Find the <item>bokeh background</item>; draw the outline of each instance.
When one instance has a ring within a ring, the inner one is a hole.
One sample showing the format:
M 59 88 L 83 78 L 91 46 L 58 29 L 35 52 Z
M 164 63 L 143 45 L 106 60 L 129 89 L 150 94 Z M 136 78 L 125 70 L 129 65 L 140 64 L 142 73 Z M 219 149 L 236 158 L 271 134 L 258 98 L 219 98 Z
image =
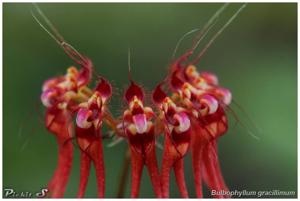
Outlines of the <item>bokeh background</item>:
M 207 52 L 198 65 L 199 70 L 208 70 L 217 74 L 222 85 L 230 89 L 235 100 L 243 107 L 247 114 L 234 107 L 239 119 L 244 125 L 239 124 L 235 126 L 235 119 L 230 115 L 230 129 L 226 135 L 219 140 L 219 153 L 224 176 L 231 190 L 242 190 L 255 191 L 270 190 L 297 191 L 297 33 L 297 5 L 293 3 L 285 4 L 281 3 L 269 4 L 250 4 L 222 34 Z M 151 4 L 145 3 L 109 4 L 93 3 L 69 4 L 57 3 L 55 4 L 40 4 L 41 8 L 67 40 L 71 44 L 92 59 L 98 72 L 112 82 L 116 90 L 110 107 L 115 115 L 119 115 L 124 107 L 121 93 L 128 84 L 127 49 L 131 47 L 132 57 L 132 77 L 149 92 L 166 74 L 168 65 L 177 40 L 186 32 L 204 25 L 221 4 L 185 3 L 161 3 Z M 54 137 L 47 132 L 43 124 L 43 108 L 39 99 L 43 81 L 50 77 L 65 73 L 66 68 L 74 64 L 50 37 L 34 20 L 30 13 L 33 5 L 25 3 L 3 3 L 3 91 L 4 95 L 3 170 L 3 188 L 11 187 L 18 191 L 26 191 L 35 192 L 46 186 L 56 166 L 57 149 Z M 124 142 L 112 148 L 105 148 L 106 178 L 106 197 L 115 198 L 125 151 L 127 146 Z M 78 148 L 75 154 L 74 166 L 65 197 L 75 197 L 79 180 Z M 140 197 L 145 198 L 155 197 L 147 173 L 144 169 Z M 195 197 L 190 155 L 186 159 L 186 178 L 191 197 Z M 212 33 L 218 30 L 241 4 L 232 4 L 222 15 Z M 92 170 L 86 197 L 96 197 L 96 181 Z M 171 197 L 180 197 L 172 174 Z M 179 50 L 181 54 L 191 43 L 192 37 L 188 37 Z M 128 198 L 130 182 L 128 181 L 125 194 Z M 261 139 L 256 139 L 249 134 L 251 130 Z M 202 42 L 202 47 L 212 35 Z M 209 196 L 208 190 L 204 195 Z M 106 140 L 105 145 L 111 142 Z M 158 154 L 161 158 L 161 149 Z

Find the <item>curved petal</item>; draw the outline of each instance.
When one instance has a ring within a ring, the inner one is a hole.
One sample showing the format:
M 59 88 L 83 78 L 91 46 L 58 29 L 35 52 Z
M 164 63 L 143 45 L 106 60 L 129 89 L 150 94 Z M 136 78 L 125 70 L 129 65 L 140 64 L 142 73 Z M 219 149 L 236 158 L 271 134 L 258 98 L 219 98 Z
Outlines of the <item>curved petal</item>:
M 103 78 L 101 78 L 99 83 L 97 85 L 95 89 L 95 91 L 97 91 L 101 94 L 101 98 L 105 99 L 102 101 L 106 101 L 106 99 L 110 98 L 112 94 L 112 88 L 109 82 L 107 81 Z
M 205 79 L 206 82 L 210 85 L 218 85 L 219 81 L 218 83 L 218 78 L 215 74 L 208 72 L 201 72 L 200 75 L 203 79 Z
M 158 84 L 160 85 L 157 85 L 152 94 L 152 98 L 154 102 L 154 103 L 159 104 L 161 104 L 163 101 L 167 96 L 165 92 L 163 91 L 161 87 L 162 87 L 162 83 Z
M 143 101 L 144 97 L 144 93 L 141 87 L 136 84 L 132 81 L 131 82 L 131 83 L 128 89 L 126 90 L 125 94 L 125 98 L 128 103 L 136 96 L 139 100 Z

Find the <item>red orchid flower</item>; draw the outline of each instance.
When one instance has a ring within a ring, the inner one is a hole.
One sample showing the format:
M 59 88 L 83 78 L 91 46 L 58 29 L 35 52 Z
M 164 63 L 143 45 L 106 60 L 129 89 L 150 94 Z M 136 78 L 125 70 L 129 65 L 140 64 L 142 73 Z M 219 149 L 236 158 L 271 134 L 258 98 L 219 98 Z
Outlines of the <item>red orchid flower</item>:
M 191 49 L 190 49 L 171 64 L 170 69 L 169 84 L 174 93 L 172 97 L 176 102 L 184 107 L 188 111 L 191 124 L 191 146 L 193 169 L 197 197 L 202 197 L 202 178 L 210 189 L 220 191 L 220 190 L 229 191 L 223 179 L 217 153 L 217 140 L 220 136 L 224 135 L 228 128 L 227 118 L 225 112 L 225 108 L 230 104 L 232 96 L 229 90 L 218 86 L 218 79 L 214 74 L 207 72 L 198 73 L 195 66 L 213 42 L 245 7 L 245 4 L 242 5 L 213 37 L 208 43 L 192 61 L 187 61 L 193 54 L 198 45 L 203 38 L 213 26 L 220 13 L 228 6 L 225 4 L 212 17 L 196 37 Z M 227 196 L 218 195 L 215 197 L 227 197 Z
M 48 185 L 48 190 L 52 197 L 63 197 L 63 196 L 71 170 L 73 155 L 73 146 L 71 141 L 72 137 L 72 117 L 76 107 L 76 100 L 82 96 L 84 99 L 84 94 L 80 95 L 78 93 L 88 82 L 90 78 L 90 73 L 92 64 L 87 57 L 84 61 L 87 65 L 83 66 L 82 70 L 79 73 L 76 68 L 72 67 L 69 68 L 65 76 L 61 76 L 47 80 L 43 85 L 41 98 L 42 102 L 47 109 L 45 119 L 47 129 L 56 136 L 58 147 L 58 165 L 52 178 Z
M 106 109 L 106 105 L 108 98 L 110 98 L 112 91 L 110 84 L 106 80 L 102 79 L 96 88 L 94 94 L 89 98 L 87 102 L 84 102 L 79 105 L 79 110 L 77 114 L 76 123 L 76 137 L 80 150 L 80 180 L 79 191 L 77 197 L 81 199 L 84 195 L 88 180 L 90 169 L 91 162 L 95 165 L 98 189 L 98 197 L 103 199 L 105 188 L 105 179 L 104 166 L 102 144 L 101 128 L 103 116 Z
M 192 47 L 170 65 L 169 87 L 173 93 L 169 97 L 162 89 L 162 84 L 158 85 L 153 92 L 152 98 L 158 110 L 159 115 L 155 115 L 152 108 L 144 106 L 144 90 L 132 81 L 124 96 L 128 106 L 122 117 L 114 119 L 107 106 L 108 100 L 112 94 L 112 88 L 109 82 L 102 78 L 94 90 L 87 87 L 91 79 L 93 65 L 90 59 L 82 55 L 66 42 L 51 23 L 36 5 L 37 11 L 50 28 L 51 32 L 46 29 L 37 18 L 33 15 L 36 20 L 63 49 L 67 55 L 81 67 L 79 71 L 73 67 L 68 68 L 66 75 L 50 79 L 43 84 L 41 99 L 47 109 L 45 121 L 47 129 L 54 134 L 57 140 L 59 153 L 57 167 L 48 187 L 51 197 L 63 197 L 70 173 L 73 157 L 73 146 L 71 140 L 75 137 L 80 151 L 80 180 L 77 198 L 83 198 L 86 189 L 92 163 L 94 164 L 97 179 L 98 197 L 103 199 L 105 191 L 105 176 L 101 130 L 103 122 L 107 124 L 116 136 L 128 139 L 131 163 L 131 198 L 138 198 L 143 167 L 147 167 L 156 198 L 169 198 L 169 189 L 170 171 L 174 169 L 177 184 L 182 197 L 188 199 L 188 192 L 185 181 L 184 170 L 184 158 L 191 150 L 193 171 L 197 197 L 202 197 L 202 179 L 211 190 L 224 191 L 229 191 L 222 176 L 217 150 L 217 140 L 226 133 L 228 126 L 225 110 L 231 102 L 232 96 L 230 91 L 220 86 L 216 75 L 208 72 L 197 72 L 195 65 L 210 45 L 233 20 L 245 6 L 245 3 L 212 38 L 200 53 L 190 62 L 188 61 L 203 38 L 213 26 L 217 18 L 228 4 L 224 4 L 209 21 L 199 35 L 195 39 Z M 160 176 L 156 155 L 156 136 L 164 132 L 164 146 L 162 167 Z M 76 119 L 75 136 L 71 134 L 73 129 L 72 120 L 76 113 Z M 217 194 L 216 198 L 226 198 L 226 195 Z
M 71 116 L 68 111 L 62 111 L 56 108 L 52 108 L 47 110 L 46 119 L 46 125 L 48 130 L 56 136 L 58 147 L 58 163 L 54 174 L 52 178 L 48 184 L 48 189 L 51 194 L 51 197 L 56 198 L 63 197 L 66 185 L 70 174 L 73 156 L 73 145 L 70 140 L 71 136 L 70 132 L 71 126 L 69 120 Z
M 154 190 L 156 197 L 160 198 L 162 197 L 161 186 L 158 167 L 157 162 L 155 148 L 155 141 L 154 126 L 151 120 L 155 114 L 150 107 L 144 107 L 144 93 L 140 86 L 136 85 L 132 80 L 130 85 L 125 94 L 125 98 L 130 108 L 124 112 L 123 119 L 123 126 L 125 130 L 125 133 L 128 138 L 131 156 L 131 163 L 132 167 L 131 172 L 131 197 L 134 198 L 138 197 L 142 172 L 144 164 L 147 167 Z
M 230 104 L 231 100 L 231 94 L 229 90 L 217 86 L 218 80 L 215 75 L 206 72 L 202 74 L 197 72 L 195 66 L 188 66 L 185 72 L 186 76 L 190 81 L 197 89 L 191 91 L 200 91 L 201 96 L 200 102 L 203 101 L 202 107 L 207 109 L 206 111 L 202 112 L 200 119 L 198 116 L 198 125 L 200 125 L 199 131 L 198 135 L 195 131 L 195 142 L 199 141 L 199 135 L 207 136 L 208 141 L 203 141 L 195 143 L 194 150 L 194 157 L 200 157 L 202 162 L 201 166 L 203 178 L 211 190 L 212 189 L 219 191 L 223 190 L 228 192 L 228 189 L 224 181 L 220 168 L 217 152 L 217 139 L 221 136 L 226 132 L 228 128 L 226 115 L 224 111 L 225 107 Z M 228 196 L 217 195 L 217 197 L 223 198 Z M 196 156 L 200 152 L 202 156 Z M 204 144 L 200 148 L 199 144 Z M 194 161 L 200 161 L 195 159 Z
M 191 145 L 193 168 L 197 197 L 202 197 L 202 177 L 210 189 L 219 191 L 223 190 L 227 191 L 228 189 L 222 176 L 218 159 L 217 154 L 216 140 L 227 131 L 227 119 L 223 108 L 231 102 L 231 93 L 226 89 L 221 88 L 217 86 L 218 81 L 215 75 L 206 72 L 202 75 L 197 72 L 194 66 L 182 66 L 173 72 L 170 83 L 172 87 L 176 92 L 180 98 L 184 106 L 190 113 L 192 132 Z
M 43 13 L 37 5 L 34 5 L 39 15 L 50 29 L 50 31 L 46 29 L 39 19 L 32 13 L 33 17 L 38 23 L 62 48 L 67 55 L 76 63 L 81 66 L 80 71 L 73 67 L 69 68 L 66 75 L 57 77 L 49 80 L 44 83 L 41 98 L 43 104 L 47 107 L 46 118 L 46 125 L 49 131 L 56 135 L 59 147 L 59 156 L 58 165 L 54 175 L 48 186 L 51 197 L 63 197 L 64 193 L 70 173 L 73 156 L 73 146 L 71 140 L 74 136 L 72 134 L 72 119 L 77 111 L 76 128 L 76 138 L 81 151 L 81 176 L 78 197 L 83 197 L 88 179 L 91 160 L 94 163 L 96 171 L 98 187 L 98 197 L 104 197 L 104 164 L 103 160 L 101 136 L 100 130 L 102 123 L 102 118 L 105 112 L 107 99 L 111 96 L 111 86 L 106 80 L 101 79 L 94 92 L 86 86 L 90 82 L 92 75 L 92 69 L 93 65 L 90 59 L 80 53 L 65 41 L 57 30 Z
M 166 94 L 161 88 L 161 83 L 155 89 L 152 96 L 154 101 L 159 109 L 159 116 L 160 120 L 164 126 L 165 137 L 161 176 L 163 197 L 165 198 L 169 198 L 169 184 L 170 172 L 173 167 L 177 183 L 182 197 L 184 198 L 188 198 L 188 193 L 187 188 L 185 183 L 184 172 L 184 163 L 183 158 L 186 154 L 189 148 L 190 142 L 191 133 L 191 129 L 190 120 L 187 114 L 185 109 L 176 105 Z

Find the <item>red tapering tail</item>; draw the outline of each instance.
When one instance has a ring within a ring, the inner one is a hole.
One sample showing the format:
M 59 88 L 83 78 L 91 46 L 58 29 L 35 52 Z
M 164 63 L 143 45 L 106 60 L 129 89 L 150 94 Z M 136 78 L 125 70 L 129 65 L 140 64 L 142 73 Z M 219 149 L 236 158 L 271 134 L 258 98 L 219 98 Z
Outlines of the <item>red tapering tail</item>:
M 203 170 L 204 179 L 208 186 L 211 190 L 215 190 L 219 192 L 226 191 L 228 191 L 228 187 L 227 187 L 223 178 L 221 170 L 217 153 L 217 147 L 216 140 L 213 140 L 213 141 L 207 144 L 202 154 Z M 215 197 L 218 198 L 227 198 L 231 197 L 226 194 L 216 194 Z
M 191 137 L 191 146 L 192 162 L 192 166 L 193 170 L 195 187 L 196 193 L 197 198 L 202 198 L 203 196 L 202 191 L 202 187 L 201 168 L 201 164 L 203 147 L 203 143 L 199 137 L 201 129 L 197 126 L 194 126 L 193 131 Z
M 136 152 L 136 150 L 132 147 L 130 148 L 131 152 L 131 198 L 137 198 L 139 194 L 140 184 L 141 177 L 144 163 L 143 158 L 141 154 Z
M 184 170 L 184 162 L 183 158 L 182 158 L 175 162 L 174 167 L 174 171 L 177 184 L 182 198 L 189 198 L 188 193 L 188 192 L 185 181 Z
M 60 139 L 58 139 L 58 150 L 59 154 L 58 159 L 58 164 L 56 169 L 54 175 L 49 183 L 48 188 L 50 195 L 51 198 L 63 198 L 66 187 L 71 171 L 73 156 L 73 145 L 71 141 L 66 141 L 66 142 Z
M 194 179 L 196 194 L 197 198 L 201 198 L 203 197 L 202 190 L 201 172 L 200 163 L 201 165 L 201 157 L 202 147 L 194 144 L 194 145 L 191 146 L 192 152 L 192 165 L 193 169 Z
M 158 165 L 156 157 L 155 146 L 154 146 L 145 154 L 146 158 L 145 163 L 147 167 L 150 177 L 154 191 L 155 194 L 157 198 L 162 198 L 161 182 L 159 172 Z
M 162 163 L 161 180 L 163 198 L 169 198 L 169 192 L 170 172 L 173 167 L 174 169 L 177 184 L 182 197 L 184 198 L 188 198 L 188 193 L 185 182 L 184 171 L 183 156 L 179 154 L 177 149 L 176 149 L 169 136 L 165 136 L 165 141 L 164 150 Z
M 169 198 L 169 191 L 170 173 L 171 169 L 174 161 L 173 160 L 171 157 L 168 147 L 168 142 L 167 144 L 168 137 L 166 137 L 165 140 L 165 145 L 162 162 L 161 179 L 162 190 L 163 198 Z
M 90 173 L 91 159 L 89 155 L 83 151 L 81 149 L 80 156 L 80 181 L 79 188 L 77 196 L 77 198 L 83 198 L 84 196 L 88 181 L 88 178 Z
M 92 154 L 93 161 L 95 168 L 97 181 L 98 193 L 98 197 L 100 198 L 104 198 L 105 190 L 105 173 L 103 156 L 103 152 L 101 138 L 98 139 L 100 140 L 95 141 L 92 146 L 94 146 L 93 151 L 93 156 Z

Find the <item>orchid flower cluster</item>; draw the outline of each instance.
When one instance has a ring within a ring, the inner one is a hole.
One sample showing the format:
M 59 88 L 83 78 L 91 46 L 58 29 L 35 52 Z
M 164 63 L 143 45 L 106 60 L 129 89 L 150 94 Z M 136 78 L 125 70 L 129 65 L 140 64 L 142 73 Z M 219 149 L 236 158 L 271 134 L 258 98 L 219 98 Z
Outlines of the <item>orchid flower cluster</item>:
M 115 119 L 110 113 L 107 105 L 112 94 L 112 88 L 109 82 L 101 77 L 95 89 L 90 89 L 87 85 L 91 79 L 92 63 L 86 56 L 80 71 L 74 67 L 70 67 L 65 75 L 49 79 L 44 83 L 41 98 L 42 102 L 47 109 L 46 114 L 46 128 L 56 136 L 59 149 L 58 166 L 53 177 L 48 186 L 50 192 L 53 197 L 59 197 L 63 196 L 71 169 L 73 154 L 72 134 L 75 130 L 75 136 L 80 152 L 80 182 L 78 196 L 83 198 L 89 175 L 91 163 L 95 166 L 98 188 L 98 197 L 104 197 L 105 179 L 101 129 L 104 122 L 120 137 L 127 139 L 130 150 L 132 172 L 131 183 L 131 197 L 138 196 L 143 165 L 147 167 L 155 193 L 158 198 L 169 198 L 169 184 L 170 170 L 174 169 L 177 183 L 182 197 L 187 198 L 188 193 L 184 177 L 184 158 L 190 150 L 192 156 L 193 170 L 197 195 L 202 198 L 201 178 L 205 181 L 211 190 L 227 190 L 226 186 L 221 173 L 218 160 L 216 143 L 217 139 L 227 131 L 227 120 L 224 108 L 231 102 L 231 95 L 230 91 L 219 86 L 217 77 L 213 74 L 207 72 L 199 73 L 194 65 L 185 66 L 176 61 L 168 84 L 172 90 L 170 96 L 162 89 L 165 83 L 161 83 L 153 90 L 152 97 L 155 108 L 144 105 L 145 95 L 143 89 L 133 81 L 125 92 L 124 98 L 128 104 L 128 108 L 124 112 L 123 116 Z M 164 148 L 161 172 L 159 169 L 156 156 L 156 139 L 161 133 L 164 137 Z M 72 118 L 76 118 L 75 129 L 73 128 Z
M 200 58 L 201 53 L 192 61 L 188 61 L 195 51 L 196 45 L 181 56 L 171 62 L 168 74 L 164 80 L 158 84 L 152 92 L 152 104 L 147 105 L 145 99 L 145 93 L 142 87 L 130 78 L 130 83 L 123 96 L 127 106 L 122 115 L 116 118 L 111 113 L 108 106 L 113 92 L 111 84 L 104 77 L 99 77 L 95 87 L 90 89 L 89 85 L 92 77 L 93 65 L 89 58 L 79 53 L 65 42 L 60 43 L 67 54 L 79 65 L 80 69 L 69 67 L 65 75 L 52 78 L 43 83 L 41 100 L 46 109 L 45 122 L 47 130 L 56 137 L 58 146 L 58 164 L 53 176 L 48 185 L 48 189 L 51 197 L 63 197 L 71 170 L 74 147 L 71 139 L 75 139 L 80 150 L 80 178 L 77 198 L 84 197 L 92 164 L 95 169 L 97 181 L 98 197 L 102 199 L 105 195 L 105 160 L 103 156 L 102 136 L 102 128 L 105 124 L 119 138 L 126 139 L 130 151 L 131 169 L 131 198 L 139 197 L 139 192 L 143 167 L 146 166 L 150 177 L 154 192 L 157 198 L 169 198 L 170 171 L 174 170 L 177 185 L 183 199 L 189 197 L 184 174 L 184 159 L 186 155 L 191 154 L 195 188 L 197 197 L 202 198 L 202 180 L 212 190 L 223 191 L 229 191 L 222 176 L 217 150 L 217 140 L 225 134 L 228 128 L 228 122 L 225 110 L 230 103 L 232 98 L 231 92 L 227 89 L 220 86 L 217 76 L 209 72 L 198 72 L 195 65 Z M 156 152 L 156 144 L 159 136 L 163 136 L 164 140 L 162 163 L 159 168 Z M 226 195 L 216 195 L 216 197 L 226 197 Z M 206 27 L 207 32 L 210 27 Z

